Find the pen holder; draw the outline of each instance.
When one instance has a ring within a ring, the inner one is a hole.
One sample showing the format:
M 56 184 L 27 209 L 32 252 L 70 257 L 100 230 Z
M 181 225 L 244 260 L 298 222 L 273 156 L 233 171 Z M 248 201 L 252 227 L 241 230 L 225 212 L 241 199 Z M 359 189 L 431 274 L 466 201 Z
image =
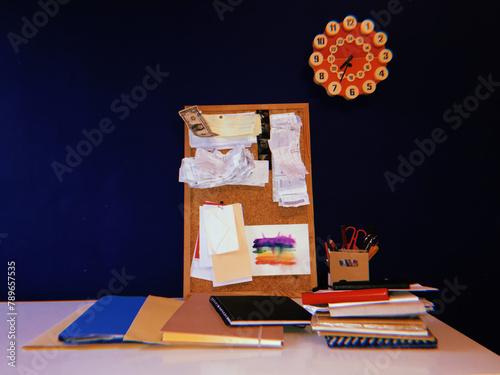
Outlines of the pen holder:
M 341 251 L 330 251 L 330 282 L 337 282 L 341 280 L 352 281 L 365 281 L 369 280 L 369 255 L 367 251 L 347 250 Z

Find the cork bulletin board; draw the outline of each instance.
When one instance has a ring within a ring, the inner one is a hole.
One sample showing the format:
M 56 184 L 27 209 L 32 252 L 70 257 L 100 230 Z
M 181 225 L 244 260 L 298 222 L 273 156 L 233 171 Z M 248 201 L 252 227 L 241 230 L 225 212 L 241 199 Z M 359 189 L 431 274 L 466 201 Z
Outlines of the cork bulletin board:
M 308 103 L 294 103 L 290 104 L 223 105 L 215 106 L 197 106 L 203 114 L 220 114 L 241 113 L 261 110 L 269 111 L 269 115 L 281 113 L 289 113 L 293 112 L 300 117 L 303 125 L 300 136 L 300 148 L 302 160 L 307 169 L 306 182 L 310 205 L 295 207 L 280 207 L 277 202 L 273 202 L 272 171 L 270 170 L 269 183 L 264 187 L 237 185 L 229 185 L 205 189 L 190 188 L 186 183 L 184 189 L 184 247 L 183 294 L 185 299 L 193 293 L 256 294 L 285 295 L 291 297 L 300 297 L 301 293 L 309 291 L 317 285 L 313 204 L 312 189 L 312 179 Z M 194 254 L 199 228 L 199 208 L 205 201 L 220 202 L 227 204 L 239 203 L 242 205 L 245 225 L 307 224 L 309 232 L 310 275 L 289 275 L 255 276 L 251 282 L 241 283 L 218 287 L 214 287 L 211 281 L 191 277 L 190 272 L 191 263 Z M 190 147 L 188 130 L 185 125 L 185 157 L 195 157 L 196 149 Z M 258 144 L 253 144 L 250 150 L 258 159 Z

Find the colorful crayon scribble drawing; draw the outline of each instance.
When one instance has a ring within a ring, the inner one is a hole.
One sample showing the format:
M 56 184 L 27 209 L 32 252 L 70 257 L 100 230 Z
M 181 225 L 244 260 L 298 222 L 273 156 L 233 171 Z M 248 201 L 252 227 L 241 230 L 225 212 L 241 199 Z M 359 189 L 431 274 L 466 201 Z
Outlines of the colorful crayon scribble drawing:
M 255 264 L 260 265 L 266 264 L 271 265 L 292 265 L 296 264 L 295 255 L 296 247 L 295 249 L 296 242 L 292 235 L 284 236 L 279 234 L 275 237 L 265 237 L 263 233 L 261 238 L 255 238 L 253 246 L 254 250 L 253 253 L 257 254 Z

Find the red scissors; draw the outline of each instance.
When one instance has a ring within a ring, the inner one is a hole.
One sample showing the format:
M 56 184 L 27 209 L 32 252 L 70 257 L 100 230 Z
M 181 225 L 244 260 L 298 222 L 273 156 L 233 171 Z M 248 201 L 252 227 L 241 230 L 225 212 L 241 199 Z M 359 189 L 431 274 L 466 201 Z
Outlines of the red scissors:
M 350 226 L 345 229 L 346 232 L 351 229 L 353 230 L 352 236 L 347 244 L 347 249 L 354 249 L 358 250 L 360 248 L 357 246 L 358 240 L 358 236 L 359 238 L 360 233 L 363 233 L 363 238 L 362 236 L 361 241 L 365 241 L 364 240 L 367 235 L 367 232 L 361 229 L 357 229 L 354 227 Z

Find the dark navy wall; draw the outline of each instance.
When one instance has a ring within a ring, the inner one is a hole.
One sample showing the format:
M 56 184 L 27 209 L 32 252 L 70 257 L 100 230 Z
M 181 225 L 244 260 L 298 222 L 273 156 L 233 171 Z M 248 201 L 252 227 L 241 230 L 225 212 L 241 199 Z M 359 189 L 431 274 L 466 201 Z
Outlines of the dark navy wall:
M 178 181 L 178 171 L 183 154 L 184 125 L 177 113 L 185 105 L 201 105 L 308 102 L 310 106 L 313 187 L 319 283 L 325 285 L 326 270 L 320 260 L 325 256 L 321 245 L 328 235 L 340 238 L 340 225 L 376 226 L 381 236 L 381 249 L 371 264 L 371 278 L 405 278 L 442 289 L 428 297 L 436 303 L 436 316 L 495 351 L 500 351 L 491 334 L 497 315 L 491 304 L 495 299 L 498 269 L 496 252 L 500 225 L 498 192 L 500 72 L 498 54 L 498 3 L 487 1 L 468 2 L 391 0 L 371 1 L 261 1 L 239 0 L 193 1 L 121 1 L 43 0 L 3 2 L 0 17 L 0 130 L 0 267 L 7 276 L 7 262 L 16 262 L 16 300 L 94 299 L 105 294 L 180 296 L 182 292 L 183 186 Z M 389 36 L 387 47 L 394 51 L 394 60 L 388 64 L 390 76 L 374 94 L 351 101 L 328 97 L 323 88 L 314 84 L 312 70 L 307 63 L 315 35 L 321 33 L 329 20 L 342 20 L 349 13 L 361 20 L 372 17 Z M 7 300 L 6 285 L 0 298 Z

